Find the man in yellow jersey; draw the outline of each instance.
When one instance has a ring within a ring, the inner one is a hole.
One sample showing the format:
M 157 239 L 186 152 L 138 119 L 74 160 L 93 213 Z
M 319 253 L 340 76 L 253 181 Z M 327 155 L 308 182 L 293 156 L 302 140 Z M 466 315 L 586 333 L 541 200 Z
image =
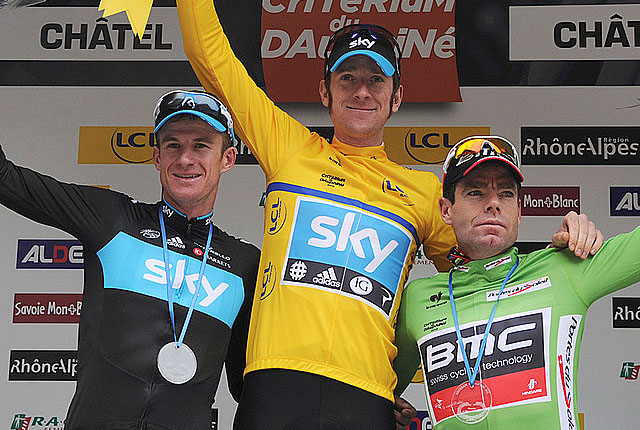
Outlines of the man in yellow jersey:
M 455 245 L 452 229 L 441 220 L 437 206 L 442 187 L 435 174 L 403 168 L 387 158 L 382 141 L 384 123 L 401 105 L 403 89 L 400 83 L 400 52 L 392 35 L 379 26 L 358 25 L 339 30 L 328 44 L 325 73 L 319 88 L 322 103 L 329 109 L 336 133 L 331 143 L 308 129 L 280 109 L 257 87 L 233 52 L 223 32 L 211 0 L 177 0 L 177 5 L 186 53 L 204 88 L 220 97 L 233 114 L 237 133 L 252 151 L 266 175 L 267 189 L 262 254 L 250 326 L 244 388 L 234 425 L 235 429 L 393 429 L 395 400 L 399 422 L 406 425 L 415 412 L 405 401 L 394 399 L 395 374 L 391 365 L 396 353 L 393 325 L 408 272 L 419 245 L 441 270 L 448 268 L 447 253 Z M 566 221 L 583 227 L 581 238 L 576 234 L 571 239 L 581 250 L 595 239 L 587 235 L 584 220 L 574 215 Z

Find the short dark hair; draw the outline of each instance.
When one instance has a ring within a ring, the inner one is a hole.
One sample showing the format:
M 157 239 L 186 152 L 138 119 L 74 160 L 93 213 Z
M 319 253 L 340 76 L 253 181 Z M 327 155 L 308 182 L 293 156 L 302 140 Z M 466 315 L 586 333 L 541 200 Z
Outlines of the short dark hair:
M 182 113 L 169 118 L 163 125 L 163 127 L 169 124 L 182 121 L 197 122 L 202 122 L 208 124 L 207 122 L 195 115 L 188 113 Z M 234 145 L 228 133 L 224 132 L 219 132 L 212 127 L 213 130 L 223 136 L 222 145 L 222 153 L 232 146 Z M 162 127 L 156 134 L 156 145 L 160 151 L 160 146 L 157 141 L 157 135 L 162 131 Z

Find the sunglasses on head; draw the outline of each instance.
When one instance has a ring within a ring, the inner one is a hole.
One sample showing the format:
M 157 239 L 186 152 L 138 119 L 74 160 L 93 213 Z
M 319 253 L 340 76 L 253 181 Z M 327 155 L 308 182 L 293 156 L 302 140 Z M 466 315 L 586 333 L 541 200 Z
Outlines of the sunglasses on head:
M 191 113 L 201 117 L 208 122 L 217 130 L 221 132 L 226 132 L 233 141 L 233 123 L 230 114 L 224 105 L 214 97 L 204 92 L 191 92 L 176 90 L 178 91 L 172 91 L 162 96 L 158 101 L 154 111 L 155 126 L 156 130 L 170 117 L 183 111 L 186 113 Z
M 512 163 L 519 169 L 520 165 L 518 154 L 514 146 L 507 140 L 497 136 L 490 136 L 488 137 L 473 137 L 458 143 L 449 152 L 443 164 L 444 173 L 446 174 L 452 162 L 474 157 L 484 151 L 500 156 L 504 157 Z

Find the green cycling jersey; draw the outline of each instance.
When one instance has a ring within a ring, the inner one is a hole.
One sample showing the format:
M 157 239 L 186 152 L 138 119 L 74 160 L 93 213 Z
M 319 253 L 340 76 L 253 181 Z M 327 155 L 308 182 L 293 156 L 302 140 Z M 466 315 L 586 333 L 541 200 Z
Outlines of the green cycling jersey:
M 608 240 L 594 257 L 582 261 L 567 250 L 547 249 L 524 255 L 517 255 L 517 247 L 485 260 L 472 261 L 452 270 L 452 287 L 461 335 L 470 364 L 473 370 L 493 305 L 498 301 L 497 310 L 487 337 L 485 350 L 479 367 L 475 393 L 465 398 L 470 393 L 467 373 L 457 337 L 449 296 L 449 273 L 442 273 L 432 278 L 415 280 L 406 287 L 399 312 L 396 333 L 397 356 L 393 365 L 399 377 L 395 394 L 402 394 L 421 363 L 429 413 L 435 430 L 470 429 L 504 430 L 518 428 L 579 429 L 576 401 L 578 360 L 586 310 L 600 297 L 640 281 L 640 228 Z M 516 261 L 518 266 L 500 294 L 501 284 Z

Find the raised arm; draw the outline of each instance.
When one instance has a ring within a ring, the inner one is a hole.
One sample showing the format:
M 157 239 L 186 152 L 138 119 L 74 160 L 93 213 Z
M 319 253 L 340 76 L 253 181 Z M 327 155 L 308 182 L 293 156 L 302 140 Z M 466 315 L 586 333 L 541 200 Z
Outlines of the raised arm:
M 117 210 L 118 205 L 114 201 L 128 199 L 122 194 L 94 187 L 60 182 L 54 178 L 17 165 L 8 160 L 0 145 L 0 204 L 34 221 L 60 229 L 74 236 L 87 244 L 101 235 L 97 234 L 90 238 L 81 237 L 84 231 L 99 232 L 110 227 L 103 222 L 105 215 Z
M 260 163 L 269 179 L 269 174 L 277 169 L 278 163 L 285 162 L 294 150 L 300 149 L 302 143 L 308 141 L 309 130 L 276 106 L 253 81 L 242 64 L 234 54 L 217 16 L 212 0 L 177 0 L 177 6 L 184 43 L 184 48 L 191 65 L 204 88 L 221 99 L 232 113 L 235 131 L 249 147 Z

